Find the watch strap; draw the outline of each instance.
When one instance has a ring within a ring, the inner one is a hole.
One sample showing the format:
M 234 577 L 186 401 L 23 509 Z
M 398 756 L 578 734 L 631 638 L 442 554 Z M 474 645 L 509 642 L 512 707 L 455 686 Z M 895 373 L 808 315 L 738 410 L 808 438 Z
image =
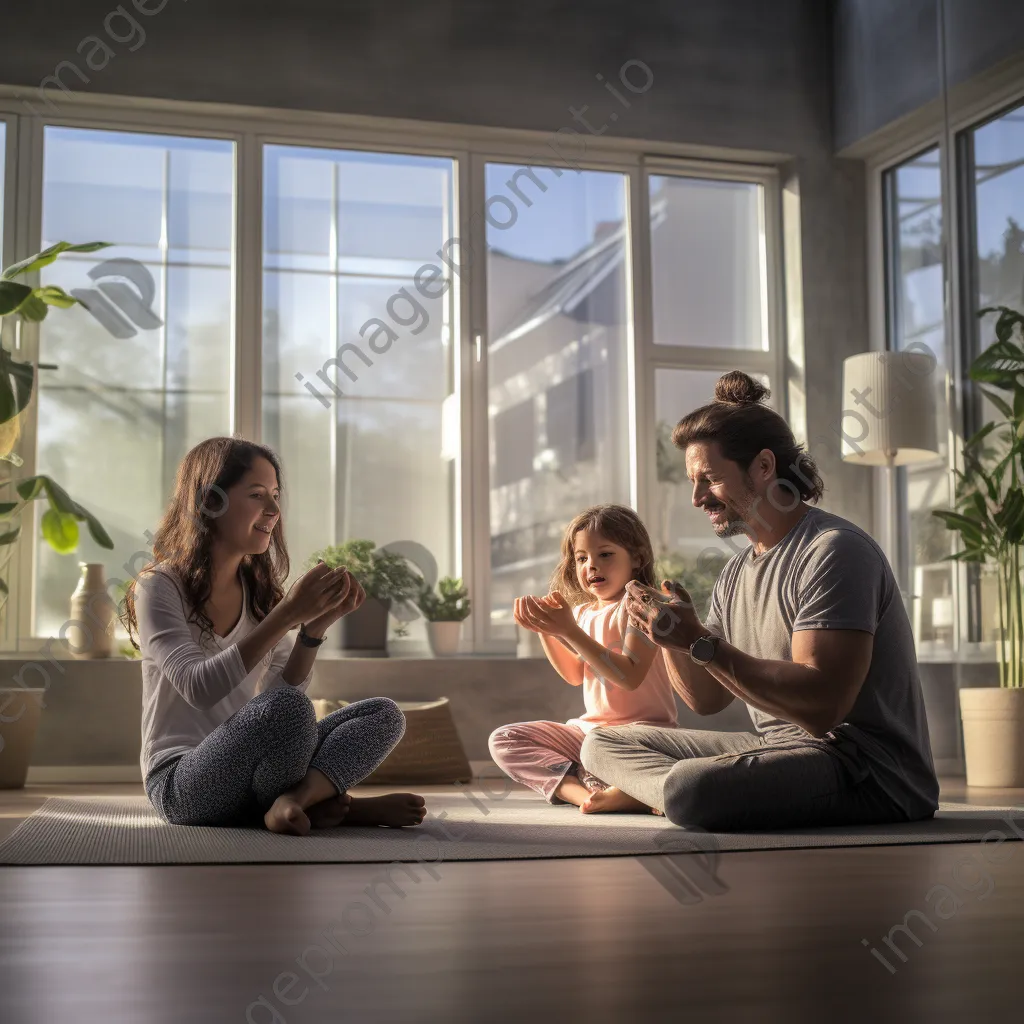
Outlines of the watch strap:
M 313 637 L 306 632 L 304 623 L 300 625 L 298 633 L 298 640 L 305 646 L 312 648 L 317 648 L 323 643 L 326 637 Z

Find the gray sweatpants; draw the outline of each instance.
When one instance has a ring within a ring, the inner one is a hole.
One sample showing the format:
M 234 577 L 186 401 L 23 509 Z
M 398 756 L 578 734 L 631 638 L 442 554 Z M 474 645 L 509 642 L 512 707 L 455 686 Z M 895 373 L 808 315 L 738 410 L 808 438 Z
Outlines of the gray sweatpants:
M 667 819 L 680 826 L 697 826 L 710 831 L 759 831 L 833 825 L 889 823 L 908 820 L 906 813 L 878 786 L 858 750 L 848 740 L 830 741 L 815 738 L 765 737 L 754 733 L 709 731 L 639 725 L 595 728 L 584 740 L 580 759 L 588 771 L 632 797 L 665 813 Z
M 356 701 L 316 721 L 313 705 L 301 690 L 290 687 L 277 687 L 258 694 L 194 748 L 149 772 L 144 783 L 148 797 L 163 819 L 172 824 L 209 825 L 262 825 L 262 818 L 277 797 L 298 784 L 312 766 L 322 771 L 341 792 L 367 778 L 385 759 L 405 733 L 405 715 L 394 701 L 381 697 Z

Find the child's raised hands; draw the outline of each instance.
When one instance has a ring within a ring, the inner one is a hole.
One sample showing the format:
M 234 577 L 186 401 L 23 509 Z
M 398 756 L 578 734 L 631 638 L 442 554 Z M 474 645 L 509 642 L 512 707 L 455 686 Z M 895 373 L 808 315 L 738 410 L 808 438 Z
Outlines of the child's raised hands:
M 561 594 L 554 592 L 542 597 L 528 596 L 517 598 L 514 603 L 514 618 L 519 625 L 538 633 L 564 638 L 575 628 L 576 624 L 572 609 Z

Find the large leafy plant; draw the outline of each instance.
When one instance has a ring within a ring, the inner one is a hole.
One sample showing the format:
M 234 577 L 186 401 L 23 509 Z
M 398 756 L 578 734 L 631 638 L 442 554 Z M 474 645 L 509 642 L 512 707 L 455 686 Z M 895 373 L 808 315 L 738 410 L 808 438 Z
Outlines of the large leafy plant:
M 0 535 L 0 546 L 9 546 L 19 537 L 21 526 L 14 521 L 27 504 L 44 496 L 50 505 L 43 515 L 41 524 L 42 536 L 55 551 L 64 554 L 76 549 L 79 538 L 79 522 L 85 522 L 92 537 L 102 548 L 113 549 L 114 545 L 105 529 L 93 515 L 72 499 L 64 489 L 48 476 L 38 475 L 15 482 L 8 470 L 7 479 L 0 480 L 0 493 L 13 484 L 19 500 L 0 500 L 0 520 L 7 521 L 7 527 Z M 51 264 L 64 252 L 93 252 L 106 247 L 109 243 L 98 242 L 75 245 L 65 242 L 59 242 L 45 250 L 4 270 L 0 275 L 0 318 L 11 316 L 31 323 L 44 320 L 52 306 L 63 309 L 84 303 L 54 285 L 35 287 L 18 280 Z M 20 418 L 31 402 L 35 383 L 35 368 L 32 363 L 18 362 L 0 343 L 0 459 L 17 468 L 24 462 L 13 450 L 20 433 Z M 7 596 L 8 589 L 6 582 L 0 578 L 0 595 Z M 13 499 L 14 495 L 7 491 L 6 497 Z
M 367 597 L 381 600 L 408 601 L 418 596 L 422 583 L 422 578 L 411 566 L 404 556 L 379 549 L 373 540 L 352 540 L 340 545 L 331 545 L 313 553 L 307 563 L 307 568 L 311 568 L 318 560 L 322 560 L 332 568 L 344 565 L 363 588 Z
M 978 565 L 997 574 L 998 584 L 1000 685 L 1004 687 L 1024 687 L 1024 609 L 1022 605 L 1021 548 L 1024 543 L 1024 327 L 1024 315 L 1004 306 L 980 310 L 980 314 L 999 313 L 995 326 L 996 341 L 975 359 L 968 375 L 1002 417 L 988 423 L 963 444 L 963 470 L 956 470 L 956 509 L 932 512 L 962 538 L 962 549 L 946 559 Z

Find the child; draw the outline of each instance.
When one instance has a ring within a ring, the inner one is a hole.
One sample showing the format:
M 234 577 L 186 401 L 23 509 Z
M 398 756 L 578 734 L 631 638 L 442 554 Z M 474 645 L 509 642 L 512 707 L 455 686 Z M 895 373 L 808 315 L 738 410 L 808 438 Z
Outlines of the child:
M 550 663 L 568 684 L 583 687 L 586 714 L 565 724 L 545 721 L 516 723 L 496 729 L 488 739 L 492 758 L 510 778 L 541 793 L 548 802 L 572 802 L 584 813 L 615 811 L 652 811 L 648 807 L 586 772 L 578 762 L 585 733 L 596 727 L 637 723 L 677 726 L 677 713 L 673 690 L 659 648 L 628 622 L 624 587 L 632 579 L 653 587 L 653 552 L 648 533 L 636 513 L 627 507 L 607 504 L 588 508 L 568 525 L 561 546 L 562 557 L 546 597 L 520 597 L 515 600 L 514 617 L 520 625 L 539 634 Z
M 122 620 L 142 654 L 143 695 L 141 764 L 147 796 L 164 821 L 186 825 L 262 825 L 275 832 L 305 835 L 312 829 L 355 823 L 399 827 L 420 825 L 426 813 L 423 797 L 406 793 L 359 799 L 347 793 L 382 763 L 404 734 L 405 718 L 396 703 L 382 696 L 354 702 L 316 722 L 312 703 L 305 695 L 316 655 L 328 627 L 360 605 L 366 594 L 344 567 L 331 570 L 321 562 L 283 591 L 290 564 L 283 534 L 281 466 L 273 450 L 238 438 L 218 437 L 204 440 L 189 451 L 179 467 L 173 495 L 154 540 L 154 559 L 129 586 Z M 299 628 L 297 641 L 285 640 L 292 628 Z

